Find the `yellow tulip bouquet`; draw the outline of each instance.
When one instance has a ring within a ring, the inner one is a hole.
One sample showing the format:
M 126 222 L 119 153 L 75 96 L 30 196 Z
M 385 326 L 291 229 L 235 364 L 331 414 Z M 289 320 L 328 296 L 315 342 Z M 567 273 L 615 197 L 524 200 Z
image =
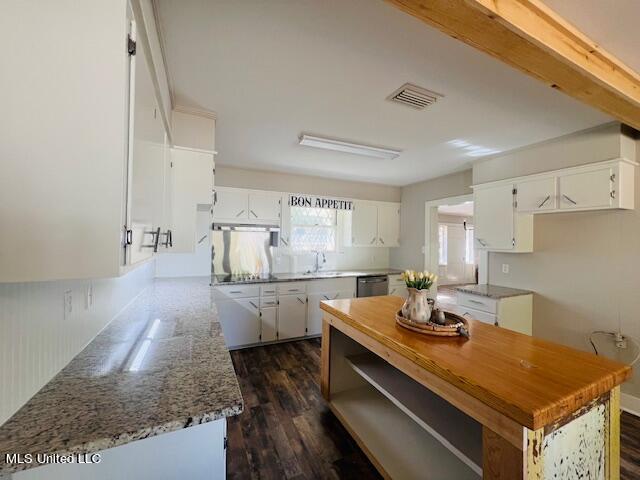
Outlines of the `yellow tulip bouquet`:
M 401 274 L 408 288 L 414 288 L 420 290 L 430 289 L 433 284 L 437 279 L 437 275 L 434 274 L 427 271 L 422 272 L 418 272 L 411 270 L 407 270 Z

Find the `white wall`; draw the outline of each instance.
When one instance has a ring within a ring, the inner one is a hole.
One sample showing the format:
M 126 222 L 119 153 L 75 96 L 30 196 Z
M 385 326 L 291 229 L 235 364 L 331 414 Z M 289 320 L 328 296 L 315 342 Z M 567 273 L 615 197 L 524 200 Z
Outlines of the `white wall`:
M 640 297 L 637 292 L 640 281 L 640 196 L 636 194 L 636 210 L 564 213 L 534 216 L 534 253 L 524 254 L 490 253 L 489 258 L 489 283 L 534 290 L 533 331 L 534 335 L 582 349 L 592 351 L 586 336 L 593 330 L 621 330 L 625 334 L 640 339 Z M 608 126 L 601 129 L 584 132 L 474 165 L 474 179 L 485 181 L 511 176 L 522 175 L 620 156 L 634 159 L 633 147 L 639 148 L 630 138 L 620 136 L 617 126 Z M 640 397 L 640 377 L 637 368 L 633 380 L 622 386 L 623 392 Z M 634 353 L 632 347 L 625 351 L 615 351 L 610 344 L 605 347 L 608 354 L 628 362 Z M 640 187 L 640 171 L 636 169 L 636 192 Z M 502 274 L 503 263 L 509 264 L 509 274 Z
M 4 422 L 84 348 L 114 317 L 152 281 L 154 274 L 154 262 L 148 262 L 122 277 L 90 280 L 73 280 L 8 284 L 0 284 L 0 425 Z M 66 291 L 72 292 L 73 312 L 65 319 L 63 298 Z M 94 301 L 90 308 L 86 307 L 87 288 L 92 285 Z
M 417 269 L 422 270 L 424 266 L 424 254 L 422 249 L 425 244 L 425 202 L 450 197 L 473 193 L 469 187 L 472 183 L 472 170 L 467 170 L 403 187 L 401 194 L 401 224 L 400 247 L 391 249 L 390 256 L 390 265 L 395 268 L 403 269 Z
M 216 168 L 216 186 L 220 186 L 284 192 L 290 192 L 368 200 L 399 202 L 401 198 L 401 191 L 399 187 L 370 183 L 339 180 L 319 177 L 237 168 L 218 164 Z

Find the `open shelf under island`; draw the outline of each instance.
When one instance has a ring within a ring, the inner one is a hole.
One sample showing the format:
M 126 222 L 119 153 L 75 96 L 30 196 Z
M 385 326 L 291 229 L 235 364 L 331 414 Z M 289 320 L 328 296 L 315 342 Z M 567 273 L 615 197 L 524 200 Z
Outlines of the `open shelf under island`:
M 324 313 L 323 325 L 321 389 L 332 410 L 385 478 L 475 479 L 619 478 L 619 386 L 632 374 L 629 366 L 587 353 L 470 319 L 470 339 L 431 337 L 410 332 L 395 326 L 395 315 L 403 301 L 400 297 L 385 296 L 327 301 L 320 303 Z

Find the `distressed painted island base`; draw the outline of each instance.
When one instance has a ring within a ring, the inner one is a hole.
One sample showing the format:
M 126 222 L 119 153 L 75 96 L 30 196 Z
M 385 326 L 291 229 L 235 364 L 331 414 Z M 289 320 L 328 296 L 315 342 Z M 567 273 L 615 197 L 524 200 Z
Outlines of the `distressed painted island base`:
M 326 312 L 323 324 L 321 390 L 331 409 L 382 475 L 386 478 L 478 479 L 568 479 L 572 478 L 619 479 L 619 446 L 620 430 L 618 386 L 590 400 L 572 412 L 536 429 L 529 428 L 498 409 L 416 363 L 415 358 L 397 345 L 378 340 L 367 330 Z

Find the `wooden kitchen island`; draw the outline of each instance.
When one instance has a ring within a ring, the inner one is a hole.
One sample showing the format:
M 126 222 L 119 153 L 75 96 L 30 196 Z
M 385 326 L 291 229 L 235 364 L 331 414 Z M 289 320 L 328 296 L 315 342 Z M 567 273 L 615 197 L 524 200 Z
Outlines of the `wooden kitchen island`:
M 320 303 L 323 311 L 321 390 L 332 410 L 384 477 L 399 479 L 571 479 L 576 478 L 619 479 L 619 385 L 632 374 L 629 366 L 587 353 L 470 319 L 470 337 L 439 338 L 416 334 L 396 326 L 395 315 L 403 301 L 400 297 L 387 296 L 327 301 Z

